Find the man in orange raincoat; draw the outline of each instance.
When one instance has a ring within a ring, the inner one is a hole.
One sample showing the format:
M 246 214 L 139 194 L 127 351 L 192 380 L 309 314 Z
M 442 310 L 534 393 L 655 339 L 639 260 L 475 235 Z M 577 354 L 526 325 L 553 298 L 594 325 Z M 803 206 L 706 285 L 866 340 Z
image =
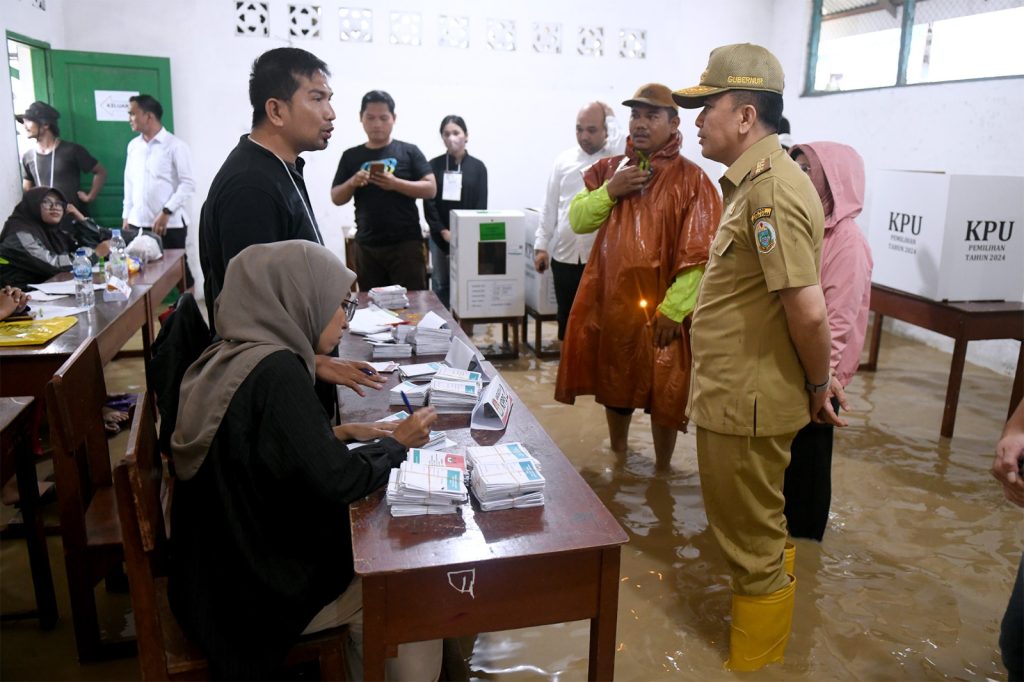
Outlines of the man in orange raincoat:
M 599 231 L 569 318 L 554 398 L 571 405 L 578 395 L 592 395 L 605 406 L 612 451 L 625 457 L 632 413 L 637 407 L 650 413 L 657 468 L 668 469 L 679 430 L 686 429 L 685 413 L 691 361 L 688 330 L 684 321 L 694 308 L 698 286 L 721 213 L 721 200 L 713 184 L 699 167 L 680 155 L 679 117 L 668 86 L 654 83 L 643 86 L 622 105 L 632 108 L 626 154 L 599 160 L 584 172 L 585 187 L 573 200 L 568 218 L 575 233 Z

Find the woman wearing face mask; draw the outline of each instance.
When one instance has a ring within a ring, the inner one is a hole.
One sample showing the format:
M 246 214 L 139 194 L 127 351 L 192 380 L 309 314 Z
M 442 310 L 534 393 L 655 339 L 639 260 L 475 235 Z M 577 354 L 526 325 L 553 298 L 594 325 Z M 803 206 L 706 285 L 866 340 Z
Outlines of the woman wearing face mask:
M 855 220 L 862 210 L 865 190 L 865 174 L 863 160 L 852 147 L 834 142 L 815 142 L 792 146 L 790 155 L 810 178 L 821 200 L 825 217 L 825 228 L 822 246 L 820 280 L 826 303 L 831 337 L 830 366 L 834 409 L 846 409 L 844 389 L 857 370 L 866 332 L 871 285 L 872 258 L 867 241 Z M 784 511 L 791 536 L 821 540 L 827 524 L 831 495 L 831 470 L 833 429 L 831 425 L 810 423 L 797 434 L 791 446 L 791 461 L 785 475 L 784 494 L 786 499 Z
M 5 223 L 0 234 L 0 285 L 22 288 L 29 284 L 40 283 L 59 273 L 70 271 L 76 249 L 84 246 L 94 262 L 109 253 L 109 241 L 100 242 L 92 249 L 75 237 L 72 226 L 76 220 L 86 220 L 78 210 L 68 204 L 59 190 L 47 187 L 37 187 L 28 190 Z
M 405 460 L 407 447 L 424 445 L 436 416 L 432 408 L 423 408 L 401 422 L 331 425 L 314 389 L 314 355 L 329 353 L 338 343 L 355 308 L 345 300 L 356 277 L 326 248 L 303 239 L 249 246 L 229 261 L 215 313 L 219 339 L 190 366 L 182 381 L 176 422 L 171 444 L 177 477 L 173 502 L 169 599 L 176 618 L 209 658 L 213 679 L 282 679 L 280 669 L 288 650 L 301 635 L 348 623 L 354 640 L 362 634 L 361 583 L 354 575 L 348 505 L 386 484 L 390 470 Z M 441 642 L 403 644 L 388 665 L 390 679 L 435 679 L 440 669 Z M 347 655 L 356 664 L 362 648 L 357 640 Z M 354 450 L 345 443 L 380 439 Z
M 437 192 L 434 198 L 424 201 L 424 210 L 431 234 L 430 247 L 433 267 L 431 279 L 431 287 L 445 307 L 449 307 L 449 284 L 450 280 L 449 259 L 451 237 L 449 212 L 453 209 L 479 210 L 487 208 L 487 169 L 483 162 L 469 155 L 466 149 L 468 133 L 464 119 L 456 115 L 447 115 L 441 122 L 440 133 L 447 152 L 429 161 L 437 184 Z

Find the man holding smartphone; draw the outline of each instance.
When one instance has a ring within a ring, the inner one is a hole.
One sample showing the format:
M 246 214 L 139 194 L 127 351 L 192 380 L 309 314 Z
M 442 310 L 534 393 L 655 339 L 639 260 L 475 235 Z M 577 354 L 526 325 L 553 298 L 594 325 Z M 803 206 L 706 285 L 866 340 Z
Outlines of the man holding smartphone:
M 386 92 L 374 89 L 363 96 L 360 117 L 368 142 L 344 151 L 338 166 L 331 191 L 332 202 L 340 206 L 355 198 L 356 240 L 360 248 L 356 269 L 361 289 L 398 284 L 412 290 L 427 289 L 425 247 L 415 199 L 430 199 L 436 195 L 436 185 L 432 169 L 422 152 L 414 145 L 391 138 L 396 119 L 394 99 Z

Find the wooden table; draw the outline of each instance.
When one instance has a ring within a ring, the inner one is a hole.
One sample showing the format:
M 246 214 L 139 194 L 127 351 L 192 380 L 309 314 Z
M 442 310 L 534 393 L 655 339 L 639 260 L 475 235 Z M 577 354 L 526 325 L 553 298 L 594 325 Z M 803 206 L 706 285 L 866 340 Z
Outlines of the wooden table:
M 362 579 L 364 615 L 364 670 L 366 679 L 384 679 L 384 658 L 396 655 L 397 644 L 584 619 L 590 619 L 589 679 L 612 679 L 614 667 L 620 548 L 629 538 L 516 395 L 508 429 L 497 432 L 469 430 L 469 415 L 441 415 L 435 428 L 444 430 L 461 446 L 521 441 L 541 463 L 547 483 L 546 504 L 540 508 L 482 512 L 475 501 L 454 515 L 391 518 L 381 490 L 350 507 L 355 571 Z M 380 392 L 372 391 L 364 401 L 347 392 L 342 414 L 346 421 L 371 421 L 403 408 L 389 405 L 389 388 L 398 383 L 397 372 Z M 457 335 L 464 335 L 431 292 L 409 292 L 410 308 L 402 317 L 417 319 L 430 308 L 447 320 Z M 369 346 L 358 336 L 345 336 L 340 355 L 350 358 L 370 358 Z M 412 362 L 441 359 L 417 356 Z
M 129 339 L 140 329 L 144 329 L 144 345 L 149 349 L 146 341 L 149 309 L 147 285 L 134 285 L 129 301 L 102 301 L 102 292 L 96 291 L 96 306 L 87 313 L 76 316 L 79 321 L 72 327 L 43 345 L 7 347 L 0 348 L 0 396 L 30 395 L 40 400 L 43 396 L 46 384 L 55 372 L 82 343 L 95 336 L 98 340 L 101 359 L 104 364 L 113 359 Z M 60 305 L 74 306 L 74 299 L 61 299 Z M 70 278 L 69 273 L 53 279 Z
M 975 340 L 1012 339 L 1024 341 L 1024 304 L 1017 302 L 945 302 L 932 300 L 873 283 L 870 307 L 875 313 L 870 341 L 868 361 L 860 365 L 860 371 L 876 371 L 884 316 L 888 316 L 954 338 L 954 347 L 940 432 L 943 437 L 952 438 L 968 342 Z M 1022 343 L 1018 358 L 1008 413 L 1012 413 L 1024 393 L 1024 343 Z
M 51 569 L 46 542 L 45 531 L 41 513 L 36 471 L 36 460 L 30 444 L 30 425 L 33 397 L 0 397 L 0 484 L 6 483 L 12 475 L 16 475 L 36 605 L 36 610 L 31 612 L 2 614 L 4 620 L 38 616 L 41 628 L 50 629 L 55 625 L 58 615 Z
M 147 347 L 155 339 L 156 328 L 153 322 L 154 318 L 158 313 L 158 307 L 176 285 L 181 293 L 186 290 L 186 264 L 185 259 L 186 251 L 182 249 L 169 249 L 164 251 L 163 256 L 160 260 L 148 262 L 143 270 L 132 277 L 131 282 L 133 287 L 142 285 L 148 288 L 147 304 L 148 308 L 148 319 L 150 323 L 146 328 L 149 337 L 144 341 Z
M 542 341 L 542 324 L 546 321 L 557 321 L 557 314 L 542 314 L 529 305 L 525 305 L 525 314 L 523 318 L 522 339 L 524 345 L 533 352 L 538 359 L 543 359 L 556 358 L 560 356 L 560 346 L 550 349 L 544 347 Z M 534 342 L 531 346 L 528 336 L 528 322 L 531 317 L 535 320 L 534 338 Z
M 498 351 L 494 352 L 484 353 L 484 357 L 490 359 L 517 359 L 519 355 L 519 345 L 520 325 L 523 321 L 523 316 L 498 316 L 462 318 L 452 313 L 445 319 L 454 319 L 453 329 L 457 326 L 466 334 L 465 340 L 471 347 L 475 347 L 470 337 L 474 324 L 501 323 L 502 327 L 502 342 Z

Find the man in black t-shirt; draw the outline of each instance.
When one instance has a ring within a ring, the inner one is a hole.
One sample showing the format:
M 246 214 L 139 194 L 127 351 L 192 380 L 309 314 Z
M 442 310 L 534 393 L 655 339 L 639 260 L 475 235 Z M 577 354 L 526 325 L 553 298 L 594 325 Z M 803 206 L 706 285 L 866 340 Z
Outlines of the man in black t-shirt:
M 432 168 L 416 145 L 392 139 L 392 131 L 396 119 L 394 99 L 385 91 L 373 90 L 364 95 L 361 105 L 360 119 L 368 139 L 367 143 L 348 149 L 343 153 L 332 185 L 331 198 L 336 205 L 343 205 L 354 197 L 357 232 L 356 239 L 360 249 L 357 267 L 361 289 L 398 284 L 412 290 L 427 289 L 424 243 L 415 200 L 433 198 L 437 190 Z
M 59 111 L 42 101 L 36 101 L 27 108 L 26 112 L 15 117 L 24 127 L 29 138 L 36 141 L 36 147 L 26 152 L 22 157 L 23 191 L 40 186 L 56 187 L 84 216 L 89 216 L 89 205 L 98 195 L 106 180 L 107 172 L 103 165 L 82 146 L 61 138 L 58 120 L 60 116 Z M 92 174 L 89 192 L 81 191 L 80 174 Z

